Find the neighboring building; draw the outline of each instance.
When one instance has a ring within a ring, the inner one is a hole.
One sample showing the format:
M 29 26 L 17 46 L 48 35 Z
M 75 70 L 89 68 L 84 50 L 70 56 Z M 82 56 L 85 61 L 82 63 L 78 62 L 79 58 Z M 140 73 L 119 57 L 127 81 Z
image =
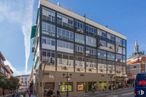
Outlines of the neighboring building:
M 139 50 L 139 46 L 137 42 L 136 41 L 134 47 L 134 51 L 132 55 L 132 56 L 127 59 L 127 73 L 129 80 L 129 81 L 133 82 L 135 80 L 136 76 L 137 73 L 146 72 L 146 56 L 143 51 L 141 51 Z
M 15 77 L 19 79 L 19 91 L 27 91 L 28 89 L 29 83 L 29 79 L 30 75 L 20 75 Z
M 5 71 L 4 66 L 4 61 L 6 60 L 2 53 L 0 51 L 0 76 L 4 76 L 5 74 L 4 75 Z
M 4 63 L 6 59 L 5 58 L 1 52 L 0 53 L 0 76 L 4 76 L 8 78 L 10 78 L 13 74 L 13 72 L 11 68 L 7 65 L 4 64 L 6 63 Z
M 34 61 L 34 66 L 36 74 L 35 78 L 36 80 L 36 89 L 39 97 L 43 97 L 44 90 L 51 88 L 55 91 L 59 90 L 63 93 L 67 91 L 66 87 L 68 86 L 68 91 L 70 91 L 70 94 L 81 93 L 87 92 L 92 90 L 92 86 L 94 85 L 96 89 L 101 90 L 110 85 L 119 85 L 124 84 L 125 79 L 126 75 L 126 38 L 125 36 L 97 23 L 85 17 L 79 15 L 73 12 L 51 3 L 46 0 L 41 0 L 40 7 L 38 10 L 38 14 L 36 26 L 33 27 L 32 32 L 33 43 Z M 70 78 L 64 78 L 66 74 L 70 74 L 66 77 L 72 77 Z M 69 81 L 68 83 L 65 81 Z

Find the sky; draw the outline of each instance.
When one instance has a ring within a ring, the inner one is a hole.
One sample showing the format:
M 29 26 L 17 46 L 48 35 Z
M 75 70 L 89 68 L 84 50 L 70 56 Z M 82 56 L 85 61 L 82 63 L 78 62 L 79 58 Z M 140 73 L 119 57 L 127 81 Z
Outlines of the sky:
M 83 16 L 86 13 L 86 17 L 94 21 L 105 26 L 126 36 L 127 38 L 127 56 L 130 56 L 133 51 L 134 41 L 138 41 L 141 50 L 146 50 L 146 37 L 145 39 L 146 33 L 146 0 L 47 0 L 54 3 L 60 2 L 61 6 L 79 14 Z M 31 40 L 30 38 L 31 26 L 35 24 L 36 15 L 38 3 L 38 0 L 0 0 L 0 50 L 6 58 L 7 60 L 5 63 L 9 65 L 13 70 L 15 75 L 30 73 L 32 67 L 33 61 L 33 56 L 31 50 Z

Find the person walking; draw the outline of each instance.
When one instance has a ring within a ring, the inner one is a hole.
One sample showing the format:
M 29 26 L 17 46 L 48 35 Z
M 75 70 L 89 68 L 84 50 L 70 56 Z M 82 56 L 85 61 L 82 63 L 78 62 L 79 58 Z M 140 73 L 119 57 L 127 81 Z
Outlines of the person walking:
M 28 92 L 28 96 L 31 97 L 32 94 L 30 90 Z
M 61 91 L 57 90 L 57 97 L 61 97 L 60 92 Z

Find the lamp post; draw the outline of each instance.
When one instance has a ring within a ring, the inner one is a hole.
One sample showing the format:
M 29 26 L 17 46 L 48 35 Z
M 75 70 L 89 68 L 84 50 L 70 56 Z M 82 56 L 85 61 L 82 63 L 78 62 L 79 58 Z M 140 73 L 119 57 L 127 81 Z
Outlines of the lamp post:
M 67 72 L 68 73 L 63 73 L 63 77 L 66 78 L 66 82 L 67 88 L 66 93 L 66 97 L 69 97 L 68 84 L 69 78 L 73 77 L 72 76 L 72 74 Z

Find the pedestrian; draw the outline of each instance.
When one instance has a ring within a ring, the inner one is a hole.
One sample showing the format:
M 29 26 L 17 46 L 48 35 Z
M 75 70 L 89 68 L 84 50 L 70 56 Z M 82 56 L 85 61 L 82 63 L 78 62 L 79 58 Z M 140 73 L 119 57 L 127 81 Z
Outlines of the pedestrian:
M 61 91 L 57 90 L 57 97 L 61 97 L 60 92 Z
M 47 97 L 51 97 L 51 90 L 49 89 L 47 93 Z
M 28 96 L 31 97 L 32 94 L 30 90 L 28 92 Z

